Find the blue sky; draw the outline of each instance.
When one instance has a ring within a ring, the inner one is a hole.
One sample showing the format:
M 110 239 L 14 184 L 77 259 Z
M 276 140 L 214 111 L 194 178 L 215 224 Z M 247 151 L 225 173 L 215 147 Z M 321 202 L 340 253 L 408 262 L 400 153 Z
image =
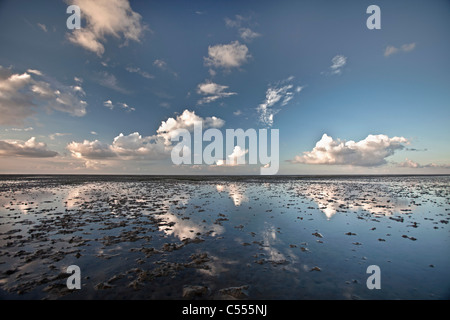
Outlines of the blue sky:
M 259 165 L 222 166 L 218 165 L 174 166 L 170 158 L 170 147 L 161 129 L 188 128 L 192 119 L 208 120 L 211 127 L 221 129 L 278 129 L 280 134 L 280 174 L 413 173 L 450 173 L 449 127 L 450 103 L 450 44 L 448 40 L 450 5 L 448 1 L 396 1 L 151 1 L 19 1 L 0 1 L 0 173 L 40 173 L 259 174 Z M 366 26 L 367 6 L 377 4 L 381 10 L 381 30 L 369 30 Z M 72 3 L 81 8 L 81 30 L 68 30 L 66 9 Z

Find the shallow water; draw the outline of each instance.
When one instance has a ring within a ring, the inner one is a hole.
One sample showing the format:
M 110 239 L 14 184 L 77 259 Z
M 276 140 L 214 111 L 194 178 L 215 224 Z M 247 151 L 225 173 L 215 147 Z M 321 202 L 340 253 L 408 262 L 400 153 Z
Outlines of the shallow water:
M 0 176 L 0 299 L 9 299 L 240 299 L 450 299 L 450 176 L 330 177 L 173 177 L 91 176 Z M 68 290 L 66 285 L 68 265 L 78 265 L 81 270 L 82 290 Z M 381 269 L 381 289 L 368 290 L 366 268 L 375 264 Z

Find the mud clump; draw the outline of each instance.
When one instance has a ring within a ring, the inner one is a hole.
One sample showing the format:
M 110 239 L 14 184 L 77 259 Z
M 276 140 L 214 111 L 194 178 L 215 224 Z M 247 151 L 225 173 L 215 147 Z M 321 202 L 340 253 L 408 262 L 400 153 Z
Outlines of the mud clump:
M 199 297 L 204 297 L 208 295 L 210 291 L 208 287 L 204 286 L 194 285 L 185 285 L 183 288 L 182 293 L 182 297 L 187 299 L 191 299 Z
M 225 300 L 243 299 L 247 299 L 249 295 L 248 291 L 249 287 L 249 285 L 241 285 L 243 286 L 235 287 L 230 287 L 222 289 L 221 288 L 218 292 L 219 297 Z

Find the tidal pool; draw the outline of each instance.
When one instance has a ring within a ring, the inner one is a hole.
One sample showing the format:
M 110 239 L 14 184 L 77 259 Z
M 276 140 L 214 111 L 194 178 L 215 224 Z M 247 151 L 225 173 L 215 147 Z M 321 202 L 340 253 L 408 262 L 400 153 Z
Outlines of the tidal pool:
M 253 177 L 99 176 L 16 176 L 0 176 L 0 299 L 450 299 L 450 176 Z M 81 269 L 81 290 L 68 290 L 66 268 L 75 264 Z M 368 290 L 366 283 L 369 265 L 378 265 L 381 272 L 381 289 Z

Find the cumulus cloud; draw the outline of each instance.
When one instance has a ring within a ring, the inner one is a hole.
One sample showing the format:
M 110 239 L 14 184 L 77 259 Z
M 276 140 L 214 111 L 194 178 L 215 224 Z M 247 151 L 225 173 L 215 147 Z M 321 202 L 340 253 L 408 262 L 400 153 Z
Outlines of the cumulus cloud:
M 34 83 L 31 87 L 31 91 L 35 94 L 35 98 L 45 99 L 47 108 L 69 113 L 75 116 L 85 116 L 87 103 L 83 100 L 80 99 L 86 95 L 82 87 L 78 85 L 66 86 L 60 85 L 60 84 L 55 87 L 54 80 L 53 84 L 43 81 L 34 81 Z M 38 74 L 36 71 L 32 73 Z
M 31 137 L 28 141 L 8 140 L 0 140 L 0 156 L 5 157 L 19 157 L 40 158 L 56 157 L 58 153 L 54 151 L 48 150 L 46 144 L 42 142 L 37 142 L 35 137 Z
M 293 76 L 288 78 L 277 83 L 277 84 L 269 86 L 266 92 L 266 97 L 264 102 L 260 104 L 257 108 L 259 115 L 259 121 L 267 126 L 272 126 L 273 124 L 274 115 L 280 111 L 279 107 L 285 106 L 292 100 L 296 93 L 299 93 L 304 87 L 292 85 Z
M 134 111 L 137 110 L 133 107 L 132 107 L 125 103 L 120 102 L 118 103 L 121 108 L 128 112 Z
M 168 151 L 158 136 L 151 136 L 143 137 L 137 132 L 135 132 L 126 136 L 121 133 L 119 136 L 115 137 L 113 142 L 111 146 L 111 150 L 120 157 L 127 159 L 159 159 L 164 158 L 168 155 Z
M 100 159 L 111 158 L 116 157 L 116 154 L 112 151 L 110 146 L 101 142 L 97 140 L 91 141 L 85 140 L 82 142 L 72 142 L 67 145 L 67 148 L 75 158 L 84 159 Z
M 30 94 L 29 85 L 32 80 L 30 75 L 26 73 L 20 74 L 12 74 L 11 71 L 0 66 L 0 125 L 17 124 L 22 124 L 23 119 L 31 115 L 35 112 L 33 108 L 34 104 L 32 101 L 32 95 Z
M 396 137 L 390 138 L 385 135 L 369 135 L 364 139 L 358 142 L 352 141 L 344 141 L 339 139 L 335 140 L 326 134 L 324 134 L 321 139 L 316 144 L 312 151 L 305 152 L 300 156 L 296 156 L 292 162 L 297 163 L 331 165 L 343 165 L 364 166 L 368 167 L 373 166 L 379 166 L 387 163 L 386 158 L 394 154 L 396 151 L 404 149 L 409 140 L 403 137 Z
M 166 145 L 170 145 L 172 139 L 177 133 L 177 129 L 186 129 L 192 132 L 196 123 L 202 123 L 203 129 L 212 128 L 219 128 L 224 125 L 225 121 L 221 119 L 214 116 L 210 117 L 203 118 L 197 115 L 196 115 L 194 111 L 190 111 L 186 109 L 183 113 L 175 118 L 169 118 L 165 121 L 162 121 L 161 125 L 157 130 L 157 134 L 164 139 Z
M 104 106 L 112 110 L 114 107 L 114 106 L 111 100 L 106 100 L 108 101 L 104 101 L 103 104 Z
M 169 118 L 162 122 L 155 135 L 149 136 L 143 136 L 137 132 L 132 133 L 128 135 L 121 133 L 113 139 L 112 144 L 104 143 L 97 140 L 92 141 L 86 140 L 82 142 L 71 142 L 66 147 L 74 157 L 85 161 L 87 166 L 89 161 L 97 160 L 96 165 L 101 164 L 100 160 L 152 160 L 163 159 L 169 157 L 172 146 L 171 138 L 175 135 L 177 129 L 185 129 L 192 131 L 195 123 L 202 122 L 204 128 L 208 128 L 212 127 L 217 128 L 223 126 L 224 121 L 216 117 L 211 117 L 203 118 L 196 115 L 193 111 L 186 110 L 175 118 Z
M 406 158 L 404 162 L 398 164 L 399 167 L 417 168 L 423 167 L 421 165 L 416 162 L 413 161 Z
M 418 168 L 435 168 L 446 169 L 450 169 L 450 165 L 441 165 L 433 163 L 422 165 L 414 161 L 407 158 L 406 157 L 405 161 L 397 164 L 398 167 L 411 168 L 415 169 Z
M 85 92 L 79 84 L 70 86 L 64 85 L 46 76 L 39 70 L 29 69 L 23 73 L 15 73 L 9 68 L 4 68 L 0 65 L 0 125 L 11 125 L 22 124 L 24 119 L 34 114 L 41 105 L 49 111 L 55 110 L 68 113 L 74 116 L 85 116 L 87 104 L 84 100 Z
M 227 69 L 239 67 L 245 63 L 251 56 L 248 51 L 247 46 L 238 42 L 239 41 L 235 41 L 228 44 L 221 44 L 213 46 L 208 46 L 208 57 L 204 58 L 205 65 L 208 66 Z
M 248 149 L 243 149 L 239 146 L 235 146 L 231 154 L 227 156 L 228 160 L 227 161 L 223 160 L 218 160 L 215 165 L 222 166 L 226 165 L 229 166 L 235 166 L 241 163 L 245 164 L 245 156 L 248 152 Z
M 67 3 L 79 6 L 81 10 L 82 16 L 86 21 L 86 25 L 80 29 L 74 29 L 68 36 L 69 41 L 82 47 L 87 50 L 95 53 L 99 56 L 102 56 L 105 50 L 104 44 L 108 35 L 117 39 L 124 39 L 124 45 L 127 45 L 129 40 L 139 42 L 146 27 L 141 22 L 142 18 L 141 15 L 133 11 L 128 0 L 98 0 L 94 1 L 88 0 L 71 0 Z
M 207 82 L 199 84 L 197 89 L 197 93 L 206 96 L 197 102 L 199 103 L 197 104 L 203 104 L 212 102 L 218 100 L 218 99 L 228 97 L 237 94 L 234 92 L 226 92 L 226 89 L 228 89 L 228 86 L 220 85 L 210 81 L 207 81 Z
M 411 51 L 415 48 L 416 44 L 417 43 L 411 43 L 409 44 L 403 44 L 402 46 L 398 48 L 394 46 L 387 46 L 384 52 L 384 56 L 387 57 L 393 54 L 395 54 L 401 52 L 407 52 Z
M 103 105 L 111 110 L 112 110 L 116 107 L 120 107 L 119 108 L 124 110 L 127 112 L 135 111 L 136 110 L 135 108 L 130 106 L 127 104 L 122 102 L 118 102 L 114 104 L 113 103 L 111 100 L 107 100 L 103 102 Z
M 71 114 L 71 115 L 80 117 L 85 115 L 86 113 L 87 102 L 79 98 L 85 96 L 84 91 L 80 90 L 81 88 L 77 86 L 69 86 L 71 87 L 66 87 L 64 93 L 57 89 L 55 92 L 55 101 L 49 101 L 47 107 L 52 109 Z

